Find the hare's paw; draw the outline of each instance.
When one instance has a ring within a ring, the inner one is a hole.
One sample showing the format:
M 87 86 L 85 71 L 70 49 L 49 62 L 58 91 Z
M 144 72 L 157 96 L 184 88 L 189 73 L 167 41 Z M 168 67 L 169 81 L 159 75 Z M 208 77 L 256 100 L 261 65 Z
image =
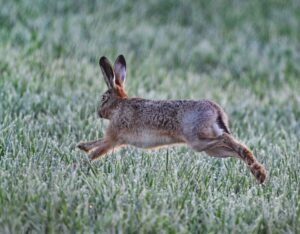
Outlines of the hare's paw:
M 90 150 L 89 144 L 88 144 L 85 142 L 80 142 L 77 144 L 77 148 L 79 148 L 79 149 L 84 151 L 87 152 Z
M 250 166 L 250 169 L 252 173 L 256 178 L 257 180 L 260 184 L 264 183 L 267 177 L 267 172 L 264 166 L 261 164 L 257 162 L 254 163 L 254 164 Z

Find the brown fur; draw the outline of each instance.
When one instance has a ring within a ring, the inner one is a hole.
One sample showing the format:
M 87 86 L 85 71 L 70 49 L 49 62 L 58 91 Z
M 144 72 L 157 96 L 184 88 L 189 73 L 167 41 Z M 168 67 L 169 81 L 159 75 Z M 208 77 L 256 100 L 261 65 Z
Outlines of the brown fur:
M 115 90 L 118 96 L 122 98 L 124 98 L 128 97 L 127 93 L 126 92 L 122 86 L 117 84 L 116 85 Z
M 121 54 L 114 63 L 114 70 L 106 57 L 100 59 L 100 66 L 109 89 L 102 95 L 102 102 L 98 110 L 99 117 L 110 120 L 109 126 L 103 139 L 87 142 L 78 143 L 78 147 L 88 153 L 91 160 L 96 159 L 113 149 L 125 145 L 131 145 L 142 148 L 151 148 L 180 143 L 185 143 L 198 152 L 204 151 L 212 156 L 221 157 L 225 157 L 234 156 L 239 158 L 247 164 L 253 174 L 260 184 L 264 182 L 267 174 L 265 168 L 257 160 L 248 148 L 234 139 L 229 131 L 227 115 L 219 105 L 209 100 L 201 100 L 197 101 L 191 100 L 149 100 L 141 98 L 129 98 L 125 92 L 124 85 L 126 74 L 126 63 L 124 58 Z

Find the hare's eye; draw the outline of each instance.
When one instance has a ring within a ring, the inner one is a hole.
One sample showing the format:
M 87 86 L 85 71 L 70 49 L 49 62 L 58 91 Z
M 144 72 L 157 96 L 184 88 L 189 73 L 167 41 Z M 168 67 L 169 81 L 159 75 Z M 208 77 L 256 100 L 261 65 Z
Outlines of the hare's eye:
M 106 96 L 102 96 L 102 103 L 103 105 L 106 101 L 107 103 L 108 98 Z

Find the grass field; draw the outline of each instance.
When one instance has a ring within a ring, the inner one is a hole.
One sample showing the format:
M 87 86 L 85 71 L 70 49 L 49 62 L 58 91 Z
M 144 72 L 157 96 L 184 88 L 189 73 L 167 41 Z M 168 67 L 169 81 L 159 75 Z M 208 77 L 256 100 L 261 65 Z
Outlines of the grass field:
M 19 1 L 1 1 L 0 20 L 0 233 L 174 233 L 300 233 L 300 40 L 300 1 L 260 1 L 217 0 L 213 1 L 170 0 L 128 1 L 63 1 L 23 0 Z M 94 163 L 89 163 L 86 156 L 75 147 L 79 141 L 101 138 L 108 123 L 97 118 L 96 109 L 101 94 L 106 88 L 98 64 L 99 57 L 105 55 L 113 61 L 120 52 L 127 58 L 128 72 L 126 85 L 129 95 L 157 99 L 211 99 L 221 104 L 229 115 L 231 129 L 235 136 L 250 147 L 269 171 L 269 178 L 265 186 L 259 186 L 243 162 L 233 159 L 216 159 L 180 146 L 151 151 L 128 147 L 113 153 Z

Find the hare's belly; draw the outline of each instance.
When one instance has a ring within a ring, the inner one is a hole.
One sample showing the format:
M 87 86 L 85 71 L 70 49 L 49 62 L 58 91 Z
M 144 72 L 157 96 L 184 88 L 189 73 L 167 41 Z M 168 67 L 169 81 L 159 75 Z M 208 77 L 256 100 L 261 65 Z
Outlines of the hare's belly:
M 152 130 L 143 130 L 139 131 L 130 133 L 127 133 L 122 136 L 122 140 L 123 140 L 125 144 L 127 144 L 142 148 L 152 148 L 170 144 L 181 143 L 181 141 L 177 139 L 170 134 L 163 132 Z

